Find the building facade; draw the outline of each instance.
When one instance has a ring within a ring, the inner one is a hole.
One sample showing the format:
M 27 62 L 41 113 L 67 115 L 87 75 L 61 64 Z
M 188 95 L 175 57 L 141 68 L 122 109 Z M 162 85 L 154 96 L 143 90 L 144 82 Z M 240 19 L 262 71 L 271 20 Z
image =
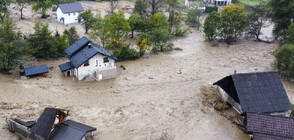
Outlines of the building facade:
M 218 6 L 223 6 L 232 4 L 232 1 L 230 0 L 207 0 L 205 1 Z

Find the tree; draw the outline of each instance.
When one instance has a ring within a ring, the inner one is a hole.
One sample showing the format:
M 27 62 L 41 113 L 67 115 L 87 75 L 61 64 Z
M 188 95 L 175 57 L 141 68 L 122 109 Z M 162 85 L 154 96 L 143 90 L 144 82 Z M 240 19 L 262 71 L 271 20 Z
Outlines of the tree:
M 134 49 L 129 46 L 131 45 L 125 45 L 121 47 L 122 48 L 116 49 L 114 50 L 113 55 L 118 58 L 118 59 L 122 61 L 127 60 L 134 60 L 139 58 L 139 53 Z
M 142 19 L 144 19 L 148 16 L 147 7 L 148 9 L 148 4 L 143 0 L 136 0 L 134 9 L 133 13 L 136 13 L 140 15 Z
M 78 35 L 75 27 L 71 27 L 68 31 L 66 30 L 65 29 L 64 33 L 66 36 L 67 41 L 68 40 L 69 45 L 71 45 L 79 39 L 79 36 Z
M 160 29 L 152 30 L 150 34 L 151 38 L 152 41 L 155 47 L 153 49 L 155 52 L 157 49 L 157 47 L 161 47 L 159 48 L 162 53 L 164 51 L 163 44 L 166 43 L 170 36 L 170 34 L 168 30 L 159 28 Z
M 294 23 L 293 23 L 287 28 L 289 29 L 285 30 L 282 37 L 283 37 L 283 44 L 287 44 L 288 43 L 289 44 L 291 44 L 289 43 L 294 44 Z
M 169 31 L 173 34 L 177 36 L 183 36 L 187 34 L 189 30 L 189 28 L 185 28 L 185 25 L 182 24 L 185 18 L 183 14 L 181 12 L 175 11 L 173 8 L 169 14 L 168 22 L 169 24 Z
M 156 13 L 161 12 L 162 8 L 163 8 L 165 3 L 164 0 L 147 0 L 147 1 L 149 5 L 150 9 L 149 12 L 150 10 L 150 15 L 154 15 Z
M 276 52 L 275 53 L 275 66 L 278 70 L 281 75 L 289 79 L 293 79 L 294 77 L 294 44 L 285 44 L 281 46 L 280 46 Z
M 59 34 L 55 34 L 53 42 L 54 42 L 54 46 L 56 49 L 57 53 L 56 57 L 65 54 L 65 51 L 64 51 L 69 45 L 69 41 L 67 39 L 68 36 L 65 34 L 64 34 L 60 36 Z M 58 33 L 57 31 L 56 33 Z
M 148 49 L 150 48 L 151 44 L 150 38 L 148 34 L 144 33 L 142 33 L 137 40 L 136 43 L 139 48 L 140 56 L 143 56 Z
M 187 18 L 186 22 L 191 26 L 193 26 L 198 28 L 201 26 L 200 19 L 201 15 L 202 17 L 202 11 L 201 11 L 197 9 L 192 9 L 188 11 Z
M 112 16 L 105 16 L 104 19 L 100 17 L 99 17 L 97 21 L 93 26 L 92 31 L 93 29 L 93 36 L 91 37 L 99 36 L 103 44 L 107 47 L 112 49 L 117 48 L 119 48 L 124 45 L 126 38 L 127 40 L 128 35 L 131 30 L 131 28 L 127 20 L 125 19 L 124 12 L 119 9 L 119 11 L 118 12 L 114 12 Z
M 2 21 L 8 17 L 9 17 L 9 14 L 8 7 L 12 1 L 10 0 L 0 0 L 0 20 Z
M 52 3 L 51 0 L 38 0 L 37 3 L 33 4 L 32 9 L 32 10 L 37 11 L 35 12 L 41 11 L 42 18 L 46 18 L 46 11 L 50 8 L 52 7 Z
M 213 13 L 209 13 L 209 14 L 205 20 L 204 25 L 204 32 L 207 39 L 212 40 L 218 35 L 220 34 L 222 25 L 222 20 L 220 14 L 216 12 L 211 12 Z
M 60 56 L 60 55 L 54 44 L 55 43 L 54 38 L 51 34 L 51 33 L 48 29 L 48 24 L 43 24 L 39 22 L 38 22 L 36 23 L 35 24 L 35 28 L 34 26 L 35 31 L 34 35 L 31 37 L 29 39 L 31 46 L 30 50 L 29 50 L 32 55 L 38 58 L 52 58 Z
M 247 25 L 246 22 L 248 17 L 244 10 L 245 10 L 245 6 L 244 5 L 236 4 L 237 5 L 232 4 L 230 5 L 228 5 L 223 8 L 220 13 L 221 13 L 222 23 L 222 37 L 225 41 L 227 43 L 232 43 L 232 42 L 237 40 L 238 36 L 242 34 L 245 29 Z
M 11 19 L 7 18 L 2 22 L 0 24 L 0 71 L 5 72 L 7 73 L 9 70 L 14 68 L 18 63 L 22 56 L 23 49 L 25 45 L 25 42 L 21 41 L 21 33 L 14 30 L 15 26 L 12 21 Z
M 292 0 L 270 0 L 269 3 L 270 8 L 271 6 L 272 12 L 272 20 L 275 24 L 275 26 L 273 32 L 274 34 L 278 36 L 282 35 L 283 31 L 289 27 L 287 26 L 290 26 L 294 19 L 294 1 Z
M 118 2 L 115 0 L 110 0 L 110 9 L 107 11 L 108 15 L 113 15 L 114 12 L 118 5 Z
M 78 18 L 79 21 L 82 22 L 83 26 L 84 25 L 86 31 L 85 32 L 87 35 L 89 30 L 95 22 L 95 19 L 91 10 L 86 10 L 86 11 L 80 14 Z
M 23 19 L 23 9 L 26 8 L 26 4 L 27 4 L 31 1 L 27 0 L 16 0 L 17 6 L 18 4 L 18 8 L 19 10 L 21 15 L 21 19 Z
M 129 17 L 128 21 L 131 28 L 132 34 L 132 39 L 133 37 L 133 33 L 134 31 L 139 29 L 142 28 L 143 21 L 140 15 L 136 13 L 134 13 Z
M 264 10 L 264 6 L 256 6 L 248 15 L 248 19 L 247 34 L 249 34 L 249 35 L 254 37 L 259 40 L 259 36 L 261 33 L 261 29 L 264 25 L 264 23 L 266 20 L 266 10 Z

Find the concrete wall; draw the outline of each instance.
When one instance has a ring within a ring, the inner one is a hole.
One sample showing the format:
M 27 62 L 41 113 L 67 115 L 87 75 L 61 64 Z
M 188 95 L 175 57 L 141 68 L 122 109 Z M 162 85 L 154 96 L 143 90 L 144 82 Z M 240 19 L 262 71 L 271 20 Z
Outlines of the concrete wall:
M 221 4 L 223 1 L 223 5 L 229 5 L 232 4 L 231 0 L 207 0 L 205 1 L 216 5 L 221 5 Z M 225 3 L 226 3 L 227 4 L 225 4 Z
M 115 69 L 110 69 L 112 70 L 107 70 L 97 71 L 96 74 L 96 79 L 101 80 L 109 79 L 114 78 L 117 76 L 117 70 Z M 101 77 L 98 76 L 101 75 Z M 103 79 L 100 79 L 101 78 Z
M 226 101 L 227 101 L 232 105 L 235 112 L 241 114 L 243 113 L 241 105 L 238 103 L 224 91 L 221 87 L 217 86 L 217 88 L 221 94 L 223 99 Z
M 110 58 L 108 58 L 109 60 L 109 62 L 105 63 L 103 62 L 103 58 L 107 56 L 104 56 L 100 54 L 96 54 L 95 56 L 90 59 L 89 60 L 89 66 L 84 66 L 84 64 L 77 68 L 76 72 L 77 76 L 78 79 L 81 80 L 86 76 L 90 74 L 92 74 L 97 71 L 108 69 L 116 69 L 116 65 L 115 60 L 114 60 Z M 96 60 L 98 60 L 98 65 L 96 65 Z
M 63 23 L 61 24 L 67 24 L 78 23 L 78 20 L 79 12 L 67 13 L 63 14 L 59 6 L 56 13 L 57 13 L 57 18 L 58 22 Z M 61 18 L 64 18 L 64 23 L 63 22 L 62 20 L 61 22 Z

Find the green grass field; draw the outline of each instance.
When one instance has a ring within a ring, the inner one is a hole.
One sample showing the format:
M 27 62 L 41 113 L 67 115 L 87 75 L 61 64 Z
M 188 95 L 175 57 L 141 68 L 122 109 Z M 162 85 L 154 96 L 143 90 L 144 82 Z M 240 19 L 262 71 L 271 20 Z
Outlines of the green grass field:
M 270 0 L 238 0 L 240 1 L 238 2 L 251 6 L 255 6 L 260 4 L 260 1 L 262 2 L 266 2 Z

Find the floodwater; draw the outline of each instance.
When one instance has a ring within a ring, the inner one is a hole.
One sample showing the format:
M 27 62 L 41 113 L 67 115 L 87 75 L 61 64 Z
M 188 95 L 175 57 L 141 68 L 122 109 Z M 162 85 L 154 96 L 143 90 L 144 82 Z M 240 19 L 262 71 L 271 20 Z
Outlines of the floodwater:
M 64 77 L 57 66 L 69 60 L 68 59 L 31 61 L 31 65 L 47 64 L 50 69 L 48 77 L 36 77 L 26 80 L 20 80 L 17 70 L 11 75 L 0 74 L 0 127 L 0 139 L 16 140 L 20 138 L 7 130 L 6 118 L 13 118 L 17 117 L 26 120 L 32 120 L 37 119 L 45 107 L 53 107 L 69 109 L 71 118 L 78 121 L 98 128 L 94 133 L 94 140 L 109 140 L 113 139 L 132 140 L 155 140 L 159 139 L 192 140 L 216 140 L 220 139 L 231 140 L 246 140 L 250 138 L 228 120 L 217 113 L 209 104 L 210 98 L 214 98 L 215 90 L 211 85 L 218 80 L 235 72 L 244 72 L 267 71 L 272 70 L 271 64 L 274 60 L 273 52 L 278 47 L 277 43 L 270 44 L 243 39 L 232 45 L 221 43 L 210 43 L 205 40 L 202 33 L 194 29 L 187 37 L 171 39 L 175 46 L 184 50 L 155 54 L 149 54 L 135 61 L 118 62 L 118 77 L 114 79 L 97 82 L 81 82 L 72 77 Z M 28 34 L 33 32 L 32 28 L 34 22 L 29 19 L 35 15 L 26 15 L 28 19 L 17 22 L 17 26 Z M 66 28 L 73 26 L 77 27 L 79 35 L 83 35 L 83 27 L 77 24 L 65 26 L 53 20 L 49 22 L 52 31 L 56 29 L 61 32 Z M 283 80 L 283 82 L 291 101 L 294 102 L 294 85 Z M 82 2 L 83 6 L 90 8 L 95 8 L 94 3 Z M 271 26 L 263 29 L 265 35 L 270 34 Z M 123 64 L 126 70 L 119 68 Z M 101 9 L 106 6 L 101 5 Z
M 5 125 L 5 118 L 15 117 L 19 117 L 26 120 L 37 119 L 44 107 L 48 106 L 62 108 L 71 109 L 70 114 L 72 119 L 78 121 L 94 126 L 97 130 L 94 134 L 94 139 L 108 140 L 109 139 L 158 139 L 162 138 L 175 139 L 226 139 L 230 140 L 243 139 L 249 139 L 247 135 L 245 134 L 229 121 L 215 112 L 213 108 L 206 106 L 202 103 L 203 93 L 210 94 L 211 84 L 235 71 L 240 72 L 266 71 L 271 70 L 271 64 L 274 59 L 272 53 L 277 47 L 277 43 L 269 44 L 247 40 L 241 40 L 233 45 L 227 45 L 222 43 L 213 45 L 203 39 L 202 34 L 198 31 L 192 28 L 192 33 L 186 37 L 172 39 L 176 47 L 180 47 L 184 51 L 175 51 L 167 53 L 151 54 L 134 61 L 119 62 L 117 66 L 124 65 L 127 70 L 118 69 L 118 78 L 99 82 L 81 82 L 69 77 L 65 78 L 59 70 L 58 65 L 66 61 L 66 58 L 58 60 L 43 60 L 30 62 L 36 64 L 45 64 L 53 68 L 50 72 L 49 77 L 36 77 L 26 80 L 20 80 L 18 76 L 17 72 L 9 76 L 1 74 L 0 95 L 0 115 L 2 128 L 0 132 L 1 137 L 8 139 L 17 139 L 19 138 L 8 132 Z M 287 83 L 286 89 L 288 93 L 293 95 L 293 85 Z

